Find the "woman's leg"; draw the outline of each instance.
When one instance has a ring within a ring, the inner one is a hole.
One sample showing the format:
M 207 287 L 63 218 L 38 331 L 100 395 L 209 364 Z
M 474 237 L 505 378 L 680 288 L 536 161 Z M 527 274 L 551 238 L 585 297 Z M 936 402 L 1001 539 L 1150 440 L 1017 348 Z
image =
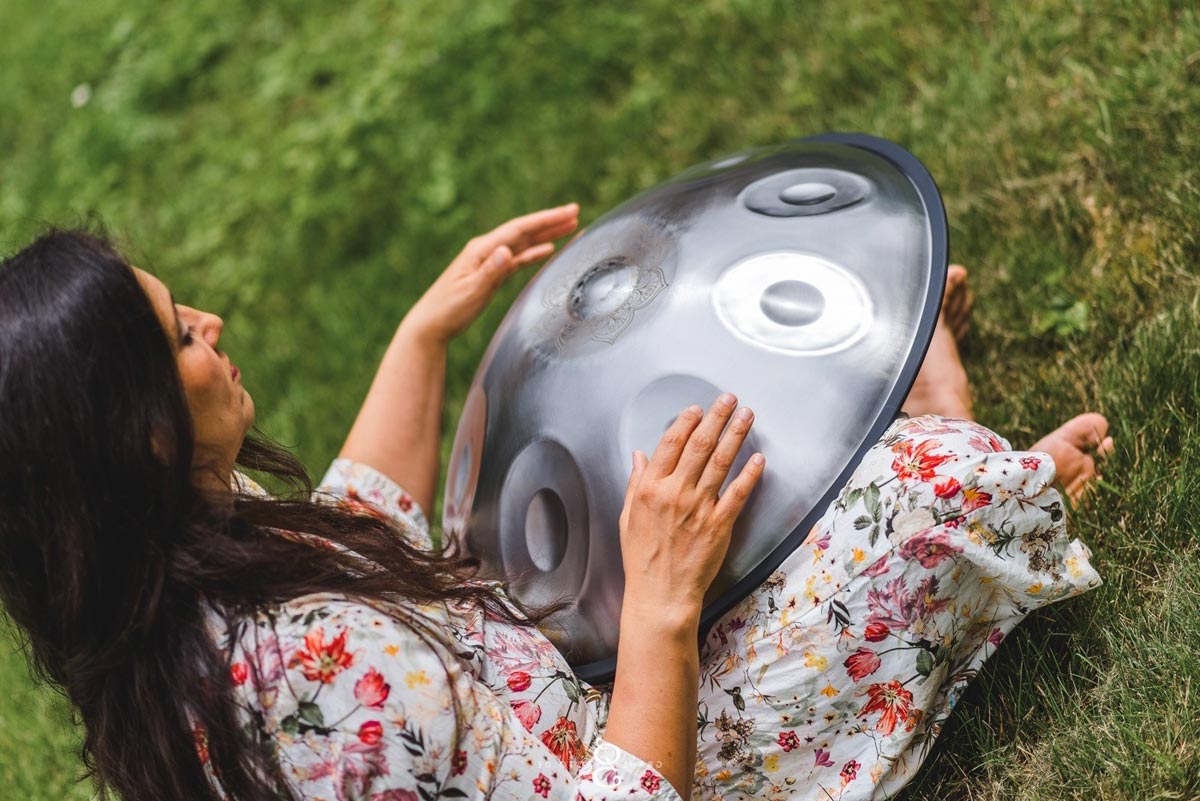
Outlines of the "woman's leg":
M 1070 473 L 1060 476 L 1069 487 L 1085 484 L 1084 447 L 1091 441 L 1104 448 L 1102 419 L 1080 416 L 1041 442 L 1047 451 L 1013 452 L 1004 440 L 976 423 L 930 413 L 957 403 L 969 413 L 969 386 L 953 384 L 954 367 L 961 370 L 950 320 L 944 320 L 907 407 L 923 416 L 897 421 L 865 457 L 848 484 L 805 541 L 758 590 L 715 624 L 706 641 L 701 666 L 699 754 L 695 789 L 699 798 L 870 798 L 896 792 L 918 768 L 960 692 L 1010 629 L 1034 607 L 1085 591 L 1099 582 L 1083 545 L 1066 537 L 1063 505 L 1054 485 L 1056 448 Z M 949 283 L 946 312 L 960 307 L 948 295 L 965 290 L 965 272 Z
M 958 343 L 967 331 L 974 299 L 970 288 L 966 269 L 960 265 L 951 265 L 948 270 L 941 315 L 924 362 L 903 407 L 910 417 L 933 415 L 973 421 L 970 385 L 959 354 Z M 1096 473 L 1096 461 L 1113 448 L 1112 438 L 1107 436 L 1108 423 L 1103 416 L 1095 413 L 1086 413 L 1071 419 L 1036 443 L 1031 450 L 1049 453 L 1054 460 L 1060 485 L 1073 500 L 1077 500 Z

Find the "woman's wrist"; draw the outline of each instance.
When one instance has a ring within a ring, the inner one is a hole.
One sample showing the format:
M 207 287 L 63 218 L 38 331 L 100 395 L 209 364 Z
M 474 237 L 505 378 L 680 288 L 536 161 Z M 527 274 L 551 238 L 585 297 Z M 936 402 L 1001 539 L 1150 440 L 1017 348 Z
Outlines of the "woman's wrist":
M 419 313 L 415 306 L 398 326 L 396 337 L 407 339 L 409 343 L 413 344 L 430 351 L 442 351 L 447 350 L 451 337 L 436 326 L 426 321 Z
M 698 629 L 702 606 L 699 600 L 693 601 L 688 600 L 667 602 L 638 593 L 627 591 L 623 599 L 620 628 L 623 633 L 627 631 L 650 632 L 656 636 L 681 637 L 696 636 Z

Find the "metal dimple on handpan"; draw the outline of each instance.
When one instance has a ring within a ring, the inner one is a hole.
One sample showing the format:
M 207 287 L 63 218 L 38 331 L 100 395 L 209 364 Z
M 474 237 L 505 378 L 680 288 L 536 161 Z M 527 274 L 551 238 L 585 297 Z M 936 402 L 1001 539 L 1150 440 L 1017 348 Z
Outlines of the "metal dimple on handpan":
M 820 318 L 825 308 L 825 300 L 819 289 L 807 282 L 795 280 L 784 280 L 773 284 L 764 291 L 760 299 L 760 307 L 765 315 L 772 320 L 782 325 L 791 326 L 807 325 L 816 321 Z
M 872 185 L 863 177 L 844 170 L 825 168 L 803 168 L 783 171 L 761 178 L 747 186 L 741 194 L 743 204 L 751 211 L 771 217 L 801 217 L 825 214 L 857 205 L 869 199 Z
M 734 265 L 722 274 L 713 287 L 712 295 L 718 318 L 732 332 L 758 347 L 795 356 L 822 356 L 851 346 L 867 333 L 874 318 L 872 303 L 865 287 L 845 269 L 813 254 L 786 251 L 758 254 Z
M 525 533 L 526 543 L 532 563 L 542 572 L 551 572 L 561 563 L 567 547 L 568 529 L 567 515 L 561 498 L 551 488 L 543 488 L 534 494 L 527 509 L 525 523 Z
M 806 206 L 827 201 L 833 198 L 836 194 L 836 188 L 821 182 L 801 182 L 785 187 L 779 194 L 779 199 L 791 205 Z
M 567 301 L 569 314 L 578 321 L 596 317 L 612 318 L 628 305 L 631 297 L 639 290 L 639 269 L 622 258 L 612 258 L 603 261 L 589 269 L 572 288 Z
M 650 312 L 650 308 L 669 286 L 675 266 L 672 234 L 661 227 L 636 219 L 596 226 L 608 229 L 609 236 L 599 243 L 584 236 L 575 251 L 553 261 L 559 267 L 549 284 L 540 288 L 541 311 L 531 329 L 536 341 L 534 348 L 543 358 L 574 357 L 594 352 L 615 342 L 622 334 Z

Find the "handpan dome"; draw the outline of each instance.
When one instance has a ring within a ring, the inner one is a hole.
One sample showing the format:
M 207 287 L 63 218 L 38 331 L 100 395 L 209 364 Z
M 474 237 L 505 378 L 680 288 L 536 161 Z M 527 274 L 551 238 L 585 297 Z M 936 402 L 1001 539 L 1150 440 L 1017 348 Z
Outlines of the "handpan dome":
M 913 382 L 934 329 L 945 281 L 947 242 L 945 213 L 932 177 L 910 153 L 890 142 L 859 134 L 830 134 L 752 150 L 695 167 L 621 205 L 580 233 L 529 282 L 497 330 L 478 368 L 460 419 L 449 465 L 444 502 L 443 530 L 510 583 L 513 595 L 533 605 L 566 598 L 571 604 L 550 621 L 561 633 L 547 632 L 582 677 L 594 681 L 612 676 L 624 585 L 618 523 L 635 448 L 651 454 L 667 425 L 690 403 L 709 407 L 722 390 L 755 410 L 755 425 L 730 474 L 735 475 L 755 450 L 768 455 L 767 470 L 734 528 L 729 554 L 706 598 L 701 624 L 706 626 L 760 584 L 800 542 L 895 415 Z

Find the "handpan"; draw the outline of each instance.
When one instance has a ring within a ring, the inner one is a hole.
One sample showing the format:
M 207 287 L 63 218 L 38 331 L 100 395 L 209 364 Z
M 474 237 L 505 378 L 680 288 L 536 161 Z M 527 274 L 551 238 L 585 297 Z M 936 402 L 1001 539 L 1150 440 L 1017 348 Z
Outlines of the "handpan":
M 443 531 L 509 584 L 512 595 L 527 603 L 568 602 L 549 622 L 546 632 L 583 679 L 601 682 L 614 672 L 624 582 L 618 523 L 635 448 L 651 455 L 666 428 L 687 405 L 709 406 L 725 390 L 755 411 L 755 424 L 729 474 L 735 477 L 755 450 L 768 455 L 767 469 L 733 529 L 728 555 L 706 598 L 701 620 L 704 628 L 756 588 L 794 550 L 895 416 L 915 377 L 936 324 L 945 278 L 948 239 L 943 204 L 930 174 L 913 155 L 891 142 L 859 134 L 829 134 L 756 149 L 697 166 L 613 209 L 575 237 L 526 285 L 490 341 L 465 402 L 450 458 L 444 500 Z

